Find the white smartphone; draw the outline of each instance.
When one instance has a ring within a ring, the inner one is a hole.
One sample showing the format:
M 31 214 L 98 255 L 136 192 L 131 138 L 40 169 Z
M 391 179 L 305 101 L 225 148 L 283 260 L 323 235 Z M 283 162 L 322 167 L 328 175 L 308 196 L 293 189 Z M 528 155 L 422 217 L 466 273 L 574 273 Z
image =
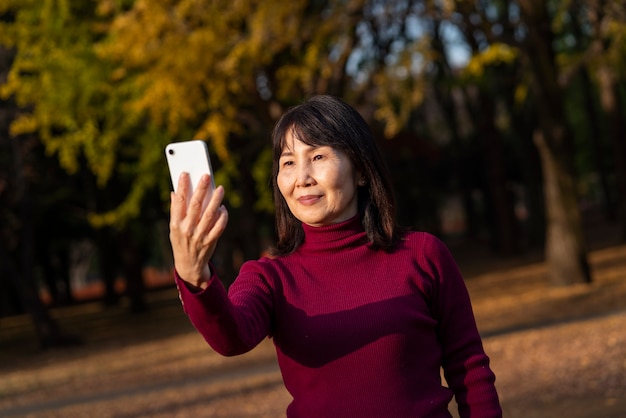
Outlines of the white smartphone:
M 214 190 L 215 186 L 207 144 L 201 140 L 192 140 L 167 144 L 165 152 L 174 191 L 176 192 L 179 178 L 182 172 L 189 172 L 191 183 L 190 195 L 196 187 L 202 175 L 208 173 L 211 177 L 211 185 Z

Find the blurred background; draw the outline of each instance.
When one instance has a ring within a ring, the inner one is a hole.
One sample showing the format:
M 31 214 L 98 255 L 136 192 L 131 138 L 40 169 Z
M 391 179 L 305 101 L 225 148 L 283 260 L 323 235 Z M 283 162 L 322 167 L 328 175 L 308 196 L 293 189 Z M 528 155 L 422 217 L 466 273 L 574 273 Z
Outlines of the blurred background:
M 274 241 L 270 137 L 275 122 L 286 109 L 316 94 L 334 94 L 356 107 L 369 123 L 393 175 L 400 224 L 436 234 L 450 246 L 464 273 L 485 347 L 491 358 L 505 414 L 510 417 L 622 418 L 626 409 L 626 85 L 626 9 L 620 0 L 0 0 L 0 389 L 0 415 L 27 417 L 125 417 L 146 416 L 281 417 L 291 398 L 282 385 L 270 340 L 244 356 L 226 360 L 209 349 L 182 312 L 173 283 L 168 229 L 170 180 L 163 148 L 170 142 L 198 139 L 208 142 L 217 183 L 225 185 L 230 222 L 213 260 L 226 286 L 231 284 L 243 260 L 259 258 Z
M 172 285 L 168 224 L 170 181 L 163 152 L 167 143 L 195 138 L 208 142 L 217 183 L 224 185 L 231 220 L 214 259 L 226 284 L 231 282 L 243 260 L 259 257 L 273 240 L 270 133 L 281 112 L 315 94 L 336 94 L 357 108 L 370 124 L 394 176 L 400 224 L 435 233 L 452 246 L 479 247 L 502 259 L 539 251 L 545 258 L 547 279 L 552 286 L 571 286 L 595 281 L 589 258 L 588 223 L 606 221 L 618 243 L 626 241 L 626 12 L 621 1 L 599 0 L 263 0 L 40 0 L 1 0 L 0 5 L 0 317 L 29 314 L 39 345 L 48 347 L 72 343 L 49 310 L 96 297 L 110 308 L 124 302 L 132 313 L 148 309 L 147 290 Z

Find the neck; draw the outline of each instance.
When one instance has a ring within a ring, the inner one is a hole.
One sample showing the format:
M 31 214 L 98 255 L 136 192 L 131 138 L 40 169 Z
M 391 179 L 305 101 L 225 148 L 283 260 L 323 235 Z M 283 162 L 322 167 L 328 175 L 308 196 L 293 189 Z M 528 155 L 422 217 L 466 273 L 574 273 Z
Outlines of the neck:
M 342 222 L 325 226 L 318 227 L 302 224 L 302 226 L 305 236 L 304 242 L 297 251 L 303 253 L 313 253 L 334 252 L 359 246 L 367 243 L 367 238 L 359 216 L 357 215 L 352 218 Z

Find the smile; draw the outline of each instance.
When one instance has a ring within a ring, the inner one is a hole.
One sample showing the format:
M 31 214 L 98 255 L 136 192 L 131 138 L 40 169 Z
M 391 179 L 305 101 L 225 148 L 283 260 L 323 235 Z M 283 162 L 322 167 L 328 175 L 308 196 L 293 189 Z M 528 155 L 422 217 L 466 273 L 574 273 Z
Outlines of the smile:
M 315 203 L 321 199 L 321 195 L 307 195 L 296 198 L 298 202 L 304 205 L 311 205 Z

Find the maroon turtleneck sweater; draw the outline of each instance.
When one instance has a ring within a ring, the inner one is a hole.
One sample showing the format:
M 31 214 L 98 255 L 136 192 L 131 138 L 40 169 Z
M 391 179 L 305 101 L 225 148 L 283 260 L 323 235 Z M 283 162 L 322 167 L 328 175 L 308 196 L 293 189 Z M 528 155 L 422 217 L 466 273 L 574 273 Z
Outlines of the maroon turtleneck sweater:
M 501 417 L 501 411 L 488 358 L 484 352 L 463 278 L 447 248 L 435 236 L 418 232 L 409 232 L 391 253 L 371 250 L 359 219 L 355 218 L 338 224 L 317 228 L 304 225 L 305 241 L 294 254 L 274 259 L 263 258 L 245 263 L 227 293 L 217 277 L 213 276 L 207 289 L 195 294 L 176 277 L 186 314 L 211 347 L 223 355 L 236 355 L 249 351 L 268 336 L 273 338 L 284 382 L 293 399 L 287 410 L 287 417 L 395 417 L 449 417 L 448 404 L 455 395 L 461 417 Z M 449 388 L 441 385 L 440 366 L 444 371 Z

